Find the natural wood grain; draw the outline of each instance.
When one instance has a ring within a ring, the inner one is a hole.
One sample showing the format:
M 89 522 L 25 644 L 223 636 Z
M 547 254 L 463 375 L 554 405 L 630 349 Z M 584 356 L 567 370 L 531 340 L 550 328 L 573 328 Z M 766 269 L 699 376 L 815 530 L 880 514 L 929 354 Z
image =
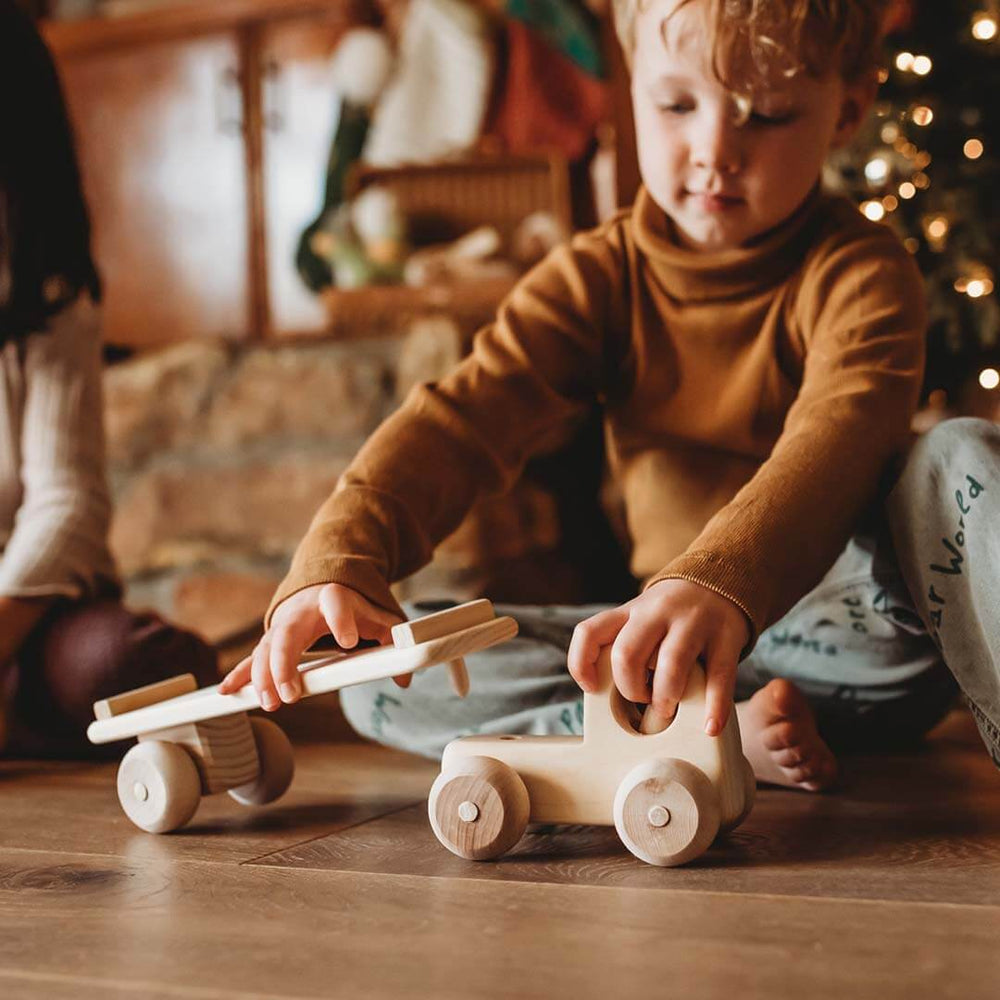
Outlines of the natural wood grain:
M 197 683 L 193 674 L 187 673 L 117 695 L 94 703 L 93 709 L 95 718 L 101 720 L 159 702 L 197 689 Z
M 650 982 L 663 984 L 657 995 L 712 1000 L 777 996 L 893 1000 L 926 997 L 993 998 L 999 967 L 1000 908 L 874 904 L 672 891 L 641 893 L 606 887 L 516 884 L 163 862 L 0 852 L 0 968 L 25 975 L 37 972 L 130 984 L 136 997 L 165 987 L 269 996 L 466 1000 L 473 998 L 601 998 L 648 994 Z
M 272 808 L 250 812 L 218 797 L 205 802 L 191 829 L 170 838 L 140 834 L 121 814 L 113 793 L 113 765 L 0 761 L 0 995 L 6 1000 L 91 1000 L 100 997 L 235 1000 L 252 997 L 344 997 L 352 1000 L 607 997 L 636 993 L 699 1000 L 943 1000 L 994 1000 L 1000 971 L 1000 778 L 983 751 L 968 715 L 953 716 L 917 754 L 847 760 L 845 787 L 829 797 L 765 790 L 746 825 L 685 870 L 648 868 L 626 853 L 611 830 L 571 827 L 556 834 L 530 833 L 499 862 L 473 863 L 453 857 L 432 838 L 423 799 L 437 766 L 367 744 L 299 747 L 299 775 L 288 796 Z
M 760 790 L 754 811 L 741 828 L 716 843 L 690 867 L 666 872 L 646 867 L 628 854 L 611 827 L 557 827 L 553 833 L 528 833 L 506 859 L 481 865 L 452 857 L 434 838 L 423 805 L 259 859 L 259 864 L 326 870 L 393 873 L 492 881 L 521 881 L 703 891 L 724 888 L 731 893 L 992 905 L 1000 902 L 1000 777 L 980 747 L 953 744 L 946 754 L 929 749 L 906 756 L 847 759 L 844 787 L 834 794 L 820 796 L 777 789 Z
M 38 1000 L 39 996 L 47 1000 L 106 1000 L 110 997 L 131 1000 L 141 996 L 143 1000 L 248 1000 L 253 997 L 259 998 L 261 994 L 223 989 L 184 988 L 146 982 L 119 981 L 111 983 L 107 978 L 75 976 L 66 974 L 0 969 L 0 994 L 7 1000 Z
M 479 599 L 421 617 L 412 621 L 402 622 L 392 627 L 391 632 L 393 644 L 396 648 L 406 648 L 467 628 L 493 620 L 495 616 L 492 602 L 485 599 Z
M 253 781 L 260 772 L 261 766 L 249 718 L 244 712 L 229 716 L 145 733 L 139 737 L 140 741 L 164 741 L 182 746 L 189 752 L 199 772 L 203 794 L 208 795 L 224 791 Z
M 204 798 L 193 821 L 181 832 L 161 838 L 136 830 L 121 810 L 115 791 L 115 764 L 48 764 L 0 760 L 0 848 L 30 851 L 60 851 L 135 858 L 193 860 L 240 863 L 352 825 L 423 800 L 437 772 L 435 765 L 387 749 L 358 744 L 297 746 L 297 773 L 291 789 L 280 801 L 264 808 L 245 809 L 225 795 Z
M 158 41 L 166 38 L 189 37 L 232 27 L 241 23 L 267 21 L 311 13 L 328 15 L 333 10 L 342 12 L 341 16 L 348 17 L 358 6 L 350 0 L 212 0 L 212 3 L 193 3 L 162 7 L 130 16 L 44 22 L 43 32 L 49 46 L 60 56 L 79 55 L 91 52 Z

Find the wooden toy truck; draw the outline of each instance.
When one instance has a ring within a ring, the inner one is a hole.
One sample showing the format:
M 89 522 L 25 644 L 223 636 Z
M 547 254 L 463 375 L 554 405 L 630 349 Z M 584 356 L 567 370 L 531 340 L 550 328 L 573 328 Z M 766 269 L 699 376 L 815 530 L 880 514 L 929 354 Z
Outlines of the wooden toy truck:
M 676 866 L 703 854 L 719 832 L 736 828 L 748 814 L 754 801 L 755 783 L 752 768 L 743 755 L 737 717 L 734 709 L 722 734 L 713 738 L 704 734 L 704 673 L 696 667 L 674 718 L 662 731 L 645 733 L 638 730 L 663 726 L 638 725 L 632 708 L 615 689 L 611 679 L 610 650 L 606 649 L 598 662 L 600 689 L 584 696 L 584 736 L 477 736 L 454 740 L 445 749 L 441 771 L 430 792 L 428 807 L 431 824 L 439 840 L 460 857 L 477 860 L 498 857 L 516 845 L 529 822 L 614 825 L 625 846 L 637 857 L 653 865 Z
M 172 832 L 192 818 L 203 795 L 225 792 L 244 805 L 260 805 L 278 799 L 289 788 L 294 772 L 293 752 L 287 737 L 272 720 L 248 716 L 247 712 L 260 707 L 254 689 L 248 685 L 232 695 L 219 695 L 215 686 L 198 690 L 193 675 L 186 674 L 95 703 L 95 720 L 88 729 L 89 740 L 99 744 L 137 736 L 140 741 L 125 754 L 117 775 L 118 798 L 127 816 L 137 826 L 152 833 Z M 491 602 L 481 600 L 393 627 L 393 646 L 341 653 L 299 666 L 304 697 L 374 680 L 407 674 L 441 662 L 448 662 L 456 692 L 463 697 L 468 690 L 468 679 L 462 657 L 515 636 L 517 623 L 510 617 L 495 618 Z

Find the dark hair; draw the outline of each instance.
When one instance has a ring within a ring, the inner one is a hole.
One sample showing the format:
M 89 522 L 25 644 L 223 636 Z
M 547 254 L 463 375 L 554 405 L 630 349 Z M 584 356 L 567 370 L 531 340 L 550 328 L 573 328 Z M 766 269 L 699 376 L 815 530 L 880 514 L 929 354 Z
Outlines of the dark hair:
M 100 299 L 100 284 L 90 249 L 90 229 L 69 122 L 55 66 L 31 19 L 11 0 L 0 0 L 0 344 L 46 327 L 46 320 L 87 290 L 94 302 Z

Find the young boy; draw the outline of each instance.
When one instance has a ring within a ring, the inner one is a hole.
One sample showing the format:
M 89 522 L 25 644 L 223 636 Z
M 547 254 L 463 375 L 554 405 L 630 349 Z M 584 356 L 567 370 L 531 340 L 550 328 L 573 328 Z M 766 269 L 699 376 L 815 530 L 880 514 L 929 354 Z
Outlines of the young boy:
M 267 632 L 252 655 L 225 679 L 224 692 L 252 681 L 267 709 L 300 696 L 295 666 L 303 650 L 327 630 L 348 649 L 361 637 L 385 641 L 401 611 L 388 585 L 422 566 L 482 492 L 504 490 L 554 423 L 574 420 L 597 398 L 603 405 L 613 466 L 625 500 L 635 574 L 646 581 L 642 594 L 618 608 L 515 608 L 523 638 L 478 659 L 467 704 L 448 698 L 436 672 L 420 675 L 405 696 L 375 685 L 344 692 L 347 715 L 367 735 L 432 756 L 460 732 L 578 732 L 576 681 L 588 690 L 600 648 L 611 645 L 614 680 L 623 696 L 670 718 L 696 662 L 707 670 L 706 732 L 720 733 L 736 692 L 745 749 L 759 779 L 818 791 L 834 782 L 837 764 L 829 745 L 853 746 L 922 733 L 948 710 L 956 687 L 931 636 L 911 602 L 878 517 L 868 520 L 884 468 L 905 446 L 923 375 L 925 314 L 919 271 L 888 228 L 868 222 L 850 202 L 823 194 L 819 179 L 827 152 L 851 140 L 873 101 L 882 0 L 620 0 L 617 27 L 630 63 L 642 189 L 633 208 L 559 249 L 524 279 L 476 341 L 472 355 L 440 383 L 421 386 L 370 439 L 317 515 L 272 603 Z M 925 593 L 913 536 L 927 534 L 916 517 L 905 540 L 915 561 L 913 592 Z M 999 701 L 993 677 L 983 716 L 996 731 Z

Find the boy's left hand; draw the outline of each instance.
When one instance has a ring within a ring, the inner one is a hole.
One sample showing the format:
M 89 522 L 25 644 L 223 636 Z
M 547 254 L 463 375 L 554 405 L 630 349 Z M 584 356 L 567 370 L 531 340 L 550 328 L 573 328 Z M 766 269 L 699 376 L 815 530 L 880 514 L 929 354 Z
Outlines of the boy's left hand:
M 750 624 L 744 612 L 730 600 L 698 584 L 676 578 L 658 582 L 625 605 L 599 613 L 577 625 L 568 652 L 568 670 L 583 690 L 590 693 L 597 688 L 596 663 L 602 648 L 612 644 L 611 663 L 615 686 L 628 701 L 652 704 L 653 710 L 665 719 L 671 719 L 684 693 L 692 666 L 700 661 L 706 669 L 706 708 L 705 731 L 712 737 L 722 732 L 732 706 L 739 655 L 750 637 Z

